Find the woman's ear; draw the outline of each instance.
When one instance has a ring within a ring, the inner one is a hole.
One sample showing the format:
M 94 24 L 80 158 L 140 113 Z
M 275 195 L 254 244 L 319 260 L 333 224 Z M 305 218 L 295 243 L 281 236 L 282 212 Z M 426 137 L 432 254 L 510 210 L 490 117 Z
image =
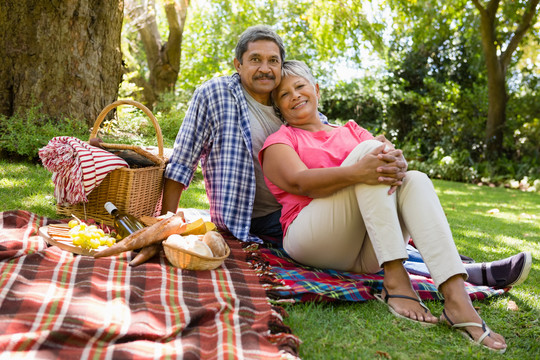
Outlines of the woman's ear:
M 321 100 L 320 99 L 320 91 L 318 83 L 316 85 L 315 83 L 315 88 L 317 96 L 317 99 Z

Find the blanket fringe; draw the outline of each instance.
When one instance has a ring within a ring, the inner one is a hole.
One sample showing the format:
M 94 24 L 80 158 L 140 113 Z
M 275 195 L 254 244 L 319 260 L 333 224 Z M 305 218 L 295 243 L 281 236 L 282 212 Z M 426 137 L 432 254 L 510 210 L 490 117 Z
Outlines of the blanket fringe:
M 286 285 L 282 280 L 277 278 L 274 272 L 271 271 L 272 266 L 268 262 L 264 260 L 259 251 L 260 244 L 254 243 L 246 242 L 241 245 L 246 254 L 246 260 L 250 266 L 256 273 L 262 286 L 265 290 L 270 302 L 274 304 L 294 303 L 297 301 L 293 298 L 284 298 L 283 293 L 284 290 L 291 290 L 290 286 Z
M 246 254 L 246 260 L 248 264 L 256 273 L 262 286 L 265 290 L 269 301 L 272 305 L 272 318 L 269 322 L 270 333 L 268 337 L 268 340 L 278 346 L 286 355 L 286 359 L 300 359 L 291 354 L 298 354 L 298 350 L 301 340 L 295 335 L 293 335 L 291 328 L 283 323 L 283 318 L 288 316 L 286 310 L 278 304 L 289 302 L 295 302 L 294 299 L 284 299 L 279 295 L 278 290 L 289 289 L 283 282 L 275 277 L 268 262 L 264 261 L 259 252 L 259 244 L 246 242 L 242 244 L 243 249 Z
M 301 340 L 297 336 L 293 334 L 291 328 L 283 323 L 283 316 L 289 316 L 284 309 L 278 306 L 272 306 L 272 318 L 269 322 L 269 326 L 270 334 L 266 337 L 269 341 L 277 346 L 282 351 L 292 356 L 292 354 L 298 354 L 299 345 L 301 344 Z

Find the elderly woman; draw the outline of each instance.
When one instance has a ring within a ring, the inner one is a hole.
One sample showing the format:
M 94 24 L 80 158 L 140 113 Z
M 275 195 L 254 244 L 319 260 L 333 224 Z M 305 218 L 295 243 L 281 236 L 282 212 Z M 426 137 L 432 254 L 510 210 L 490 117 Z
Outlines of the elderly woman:
M 273 92 L 273 100 L 286 124 L 277 132 L 268 137 L 259 155 L 267 185 L 283 208 L 281 219 L 284 234 L 283 247 L 291 257 L 300 262 L 311 266 L 363 273 L 375 273 L 384 269 L 383 291 L 377 298 L 385 303 L 394 315 L 428 324 L 438 321 L 419 299 L 403 266 L 403 260 L 407 259 L 406 242 L 412 236 L 439 290 L 445 297 L 444 310 L 440 320 L 463 332 L 473 341 L 495 351 L 504 352 L 507 347 L 504 338 L 489 329 L 474 309 L 464 285 L 467 275 L 455 245 L 444 213 L 430 180 L 425 174 L 415 171 L 383 173 L 390 163 L 395 163 L 394 169 L 404 168 L 401 152 L 392 148 L 391 144 L 383 139 L 376 139 L 366 130 L 351 121 L 343 126 L 328 125 L 320 121 L 318 113 L 319 88 L 307 66 L 300 61 L 286 61 L 283 66 L 281 83 Z

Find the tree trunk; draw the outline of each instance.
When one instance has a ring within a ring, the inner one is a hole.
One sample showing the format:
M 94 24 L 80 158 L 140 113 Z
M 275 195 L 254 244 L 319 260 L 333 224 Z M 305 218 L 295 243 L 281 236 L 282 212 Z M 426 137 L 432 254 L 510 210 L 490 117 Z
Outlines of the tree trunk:
M 0 5 L 0 47 L 0 113 L 9 116 L 19 113 L 23 114 L 34 106 L 41 104 L 41 112 L 58 120 L 65 118 L 84 120 L 89 124 L 93 123 L 102 109 L 117 98 L 118 89 L 122 75 L 122 61 L 120 45 L 123 16 L 123 0 L 52 0 L 46 1 L 24 0 L 1 0 Z
M 486 153 L 486 158 L 490 160 L 496 159 L 498 155 L 503 150 L 503 139 L 506 120 L 506 114 L 507 92 L 505 78 L 506 72 L 503 68 L 502 64 L 498 64 L 497 68 L 489 70 L 488 66 L 488 98 L 489 100 L 485 134 L 485 139 L 486 145 L 485 149 Z
M 492 0 L 487 2 L 485 6 L 481 4 L 479 0 L 472 0 L 481 15 L 481 32 L 483 49 L 487 71 L 488 85 L 488 114 L 486 123 L 485 152 L 486 159 L 493 160 L 499 156 L 503 149 L 503 139 L 506 120 L 506 106 L 507 100 L 506 77 L 507 69 L 510 64 L 512 56 L 519 44 L 530 27 L 540 0 L 529 0 L 525 5 L 525 10 L 504 51 L 500 49 L 503 45 L 496 37 L 497 13 L 500 4 L 500 0 Z
M 486 123 L 485 138 L 485 154 L 487 159 L 494 159 L 502 149 L 504 131 L 504 127 L 506 120 L 506 102 L 507 96 L 505 76 L 506 72 L 504 65 L 498 58 L 497 49 L 498 43 L 496 38 L 495 29 L 496 14 L 498 5 L 491 4 L 485 9 L 481 8 L 481 28 L 482 42 L 487 72 L 488 86 L 488 114 Z
M 178 77 L 180 65 L 182 36 L 190 0 L 166 1 L 164 7 L 169 27 L 169 33 L 167 42 L 163 42 L 157 26 L 155 6 L 155 0 L 150 0 L 142 4 L 136 4 L 137 1 L 129 0 L 126 3 L 127 18 L 137 23 L 137 27 L 139 31 L 146 55 L 149 70 L 149 76 L 148 80 L 142 78 L 136 79 L 137 85 L 143 87 L 143 93 L 147 106 L 151 108 L 159 100 L 159 95 L 173 90 Z

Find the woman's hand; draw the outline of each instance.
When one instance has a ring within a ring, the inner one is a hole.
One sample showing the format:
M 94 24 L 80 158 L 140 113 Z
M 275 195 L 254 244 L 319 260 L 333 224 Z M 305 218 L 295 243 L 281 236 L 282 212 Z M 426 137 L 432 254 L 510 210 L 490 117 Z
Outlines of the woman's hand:
M 383 135 L 379 135 L 375 137 L 374 136 L 374 140 L 380 141 L 381 142 L 386 145 L 387 145 L 387 148 L 394 149 L 395 149 L 394 145 Z
M 354 164 L 350 166 L 352 168 L 355 179 L 355 183 L 362 183 L 370 185 L 378 185 L 380 184 L 391 185 L 400 179 L 395 178 L 398 172 L 398 168 L 392 162 L 393 157 L 384 153 L 385 149 L 385 145 L 381 145 L 368 153 Z
M 379 184 L 383 184 L 391 186 L 388 194 L 392 194 L 402 183 L 402 180 L 405 176 L 407 165 L 401 150 L 390 149 L 386 144 L 368 154 L 357 163 L 364 170 L 364 180 L 361 182 L 374 185 Z
M 378 170 L 383 176 L 380 177 L 380 183 L 387 183 L 388 181 L 392 181 L 392 178 L 397 178 L 397 180 L 390 184 L 391 187 L 388 193 L 389 195 L 395 192 L 398 186 L 402 185 L 402 180 L 405 176 L 408 166 L 401 150 L 395 148 L 393 144 L 383 135 L 377 135 L 374 139 L 384 143 L 386 146 L 379 158 L 384 161 L 386 161 L 388 165 L 380 168 Z

